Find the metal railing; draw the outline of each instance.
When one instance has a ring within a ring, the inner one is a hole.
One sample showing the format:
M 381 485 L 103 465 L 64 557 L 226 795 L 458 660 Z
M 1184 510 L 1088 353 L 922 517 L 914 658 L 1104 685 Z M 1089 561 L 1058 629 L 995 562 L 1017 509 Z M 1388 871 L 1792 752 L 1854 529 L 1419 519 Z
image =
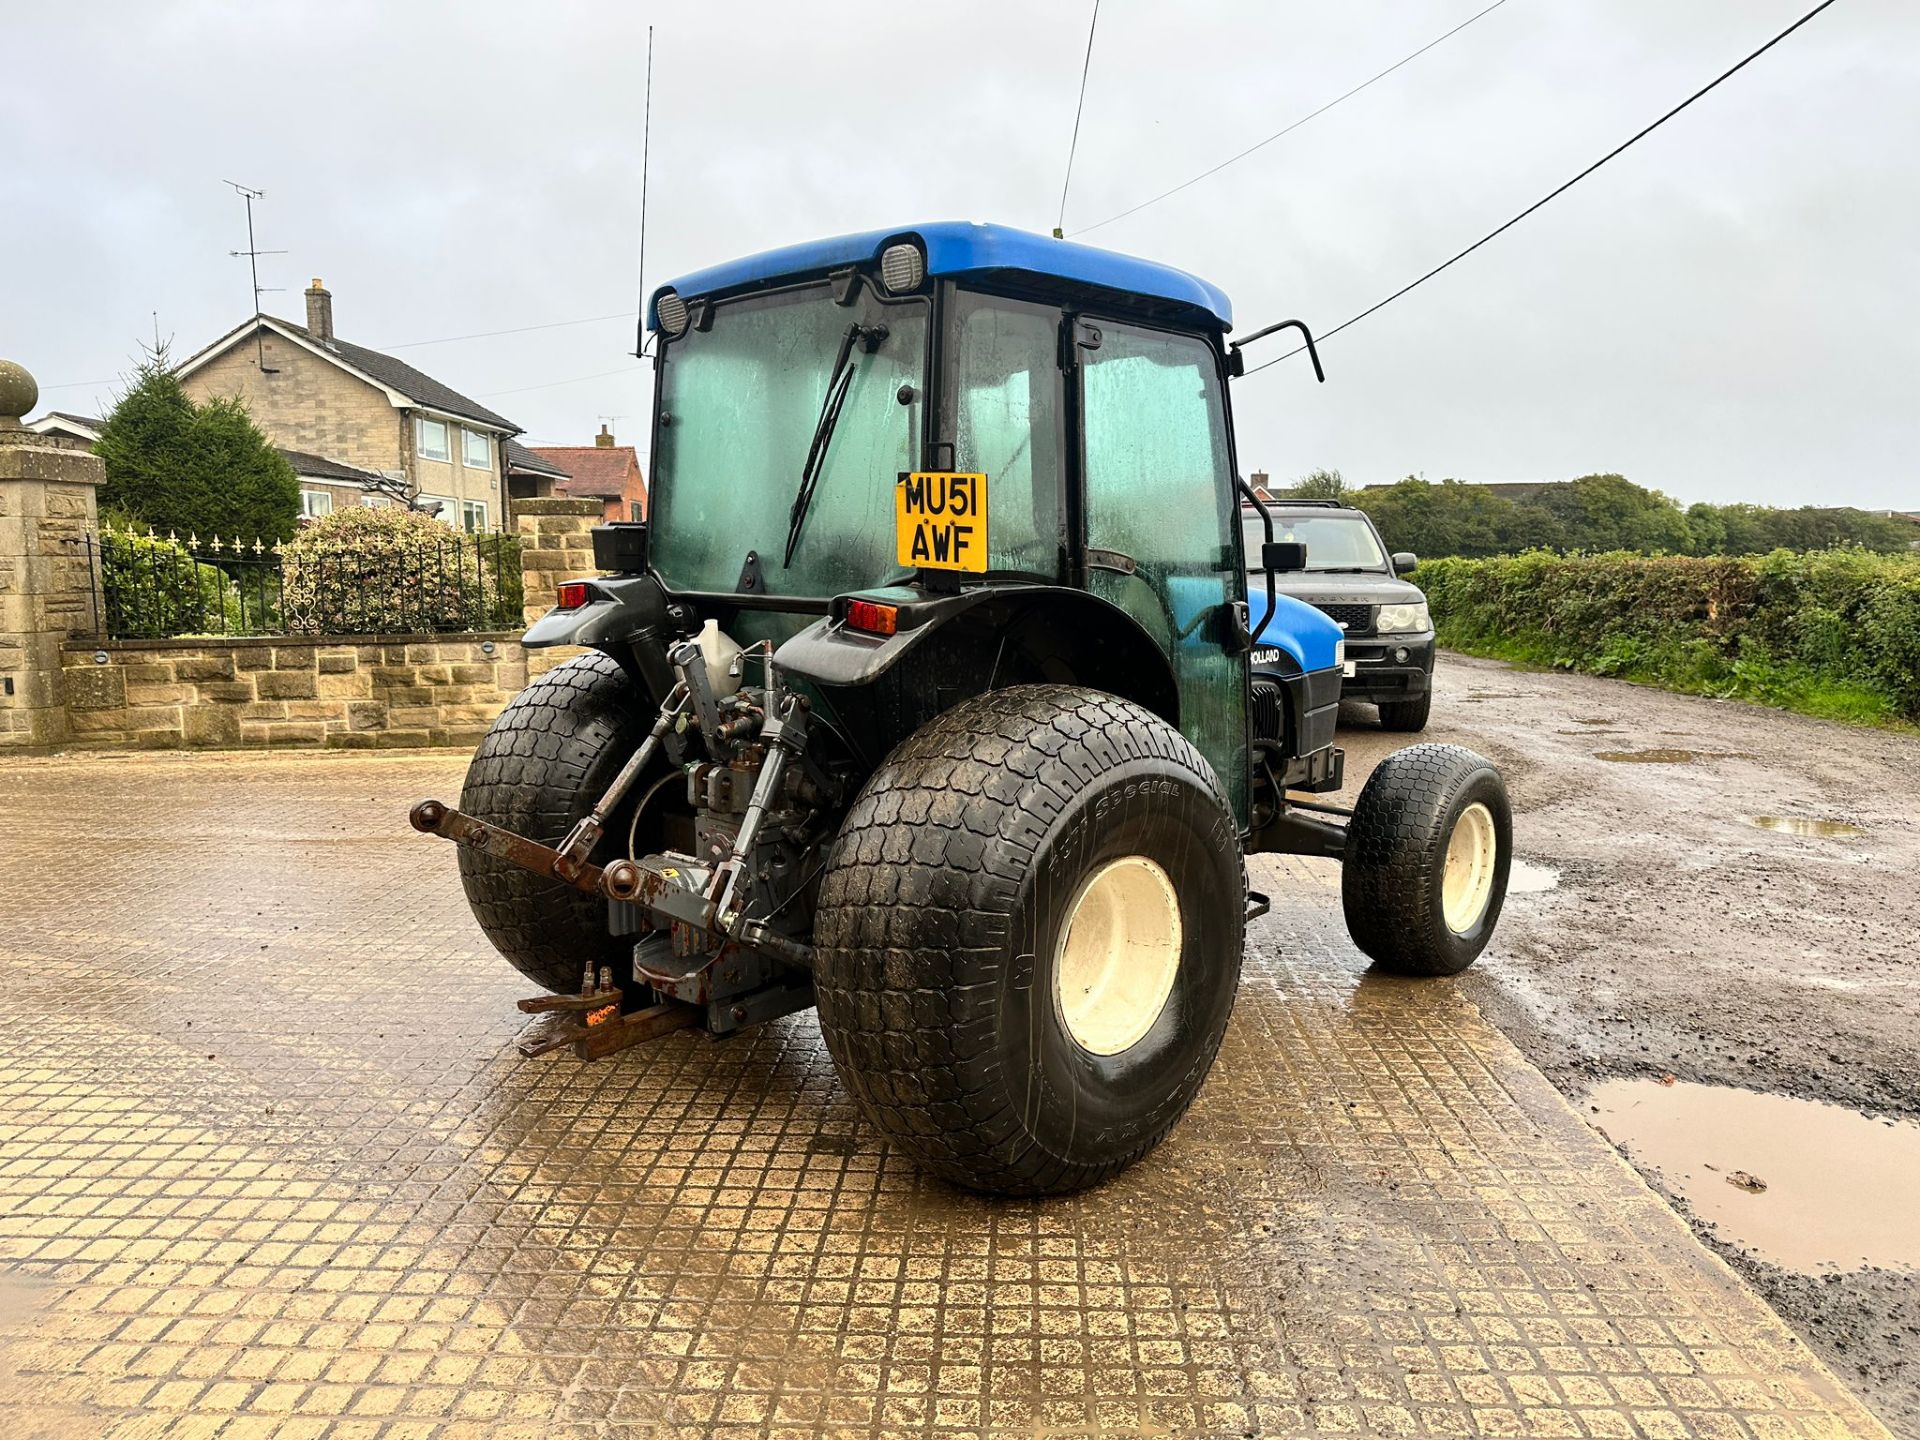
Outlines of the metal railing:
M 520 538 L 515 534 L 446 532 L 445 537 L 380 539 L 362 546 L 287 544 L 107 529 L 86 538 L 86 549 L 96 600 L 91 618 L 94 637 L 120 640 L 207 636 L 332 635 L 443 633 L 516 629 L 522 625 L 523 587 Z

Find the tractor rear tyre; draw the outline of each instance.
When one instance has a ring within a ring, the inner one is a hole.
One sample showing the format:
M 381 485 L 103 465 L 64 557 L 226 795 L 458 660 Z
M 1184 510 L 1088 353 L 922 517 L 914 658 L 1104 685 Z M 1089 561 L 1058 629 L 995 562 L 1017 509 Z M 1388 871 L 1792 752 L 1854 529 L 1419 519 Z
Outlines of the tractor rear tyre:
M 1379 764 L 1363 789 L 1349 824 L 1342 879 L 1343 907 L 1352 940 L 1386 972 L 1416 976 L 1453 975 L 1469 967 L 1490 940 L 1504 902 L 1511 861 L 1511 812 L 1501 777 L 1492 763 L 1463 747 L 1428 743 L 1396 751 Z
M 550 845 L 559 841 L 594 805 L 645 737 L 651 719 L 647 697 L 612 658 L 596 651 L 573 658 L 536 679 L 501 712 L 473 755 L 459 805 L 468 815 Z M 630 975 L 632 939 L 609 935 L 606 901 L 463 846 L 458 851 L 462 882 L 473 913 L 492 944 L 527 978 L 555 993 L 576 990 L 588 961 L 612 967 L 614 982 L 622 985 Z M 626 853 L 628 810 L 623 807 L 590 858 L 597 864 Z M 634 785 L 632 796 L 643 796 L 658 777 L 648 773 Z
M 1244 876 L 1235 822 L 1210 767 L 1176 729 L 1137 705 L 1094 690 L 1050 684 L 1009 688 L 962 702 L 909 737 L 882 763 L 854 803 L 829 858 L 816 915 L 814 976 L 822 1030 L 839 1074 L 873 1123 L 928 1170 L 966 1187 L 999 1194 L 1056 1195 L 1096 1184 L 1138 1160 L 1162 1140 L 1196 1096 L 1221 1043 L 1238 984 L 1245 914 Z

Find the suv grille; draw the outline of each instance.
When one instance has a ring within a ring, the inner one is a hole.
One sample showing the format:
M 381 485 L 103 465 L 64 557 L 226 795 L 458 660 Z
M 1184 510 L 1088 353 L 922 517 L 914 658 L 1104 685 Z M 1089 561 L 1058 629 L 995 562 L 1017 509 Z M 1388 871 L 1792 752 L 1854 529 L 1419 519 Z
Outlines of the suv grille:
M 1269 680 L 1255 679 L 1251 686 L 1251 730 L 1255 740 L 1283 741 L 1285 733 L 1283 696 L 1279 685 Z
M 1349 633 L 1370 633 L 1373 627 L 1373 607 L 1366 604 L 1316 604 L 1315 608 L 1320 609 Z

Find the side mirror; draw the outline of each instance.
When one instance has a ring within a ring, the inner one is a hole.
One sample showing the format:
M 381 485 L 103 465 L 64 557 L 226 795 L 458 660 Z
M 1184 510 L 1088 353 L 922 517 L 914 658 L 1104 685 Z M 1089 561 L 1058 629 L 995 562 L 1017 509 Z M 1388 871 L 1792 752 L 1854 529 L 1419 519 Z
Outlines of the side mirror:
M 1411 552 L 1395 552 L 1392 556 L 1392 565 L 1395 575 L 1403 575 L 1409 573 L 1417 567 L 1418 561 L 1417 555 Z
M 1307 548 L 1304 542 L 1283 542 L 1269 541 L 1262 544 L 1262 566 L 1264 570 L 1280 573 L 1305 571 L 1307 562 Z
M 649 526 L 647 522 L 616 522 L 592 526 L 591 534 L 595 566 L 603 572 L 636 574 L 645 572 L 648 566 Z

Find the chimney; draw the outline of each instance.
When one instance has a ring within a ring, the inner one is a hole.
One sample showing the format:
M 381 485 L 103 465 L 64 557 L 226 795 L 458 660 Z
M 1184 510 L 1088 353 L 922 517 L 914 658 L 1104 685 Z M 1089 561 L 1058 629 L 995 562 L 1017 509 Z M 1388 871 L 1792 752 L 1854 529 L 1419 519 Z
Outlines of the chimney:
M 1268 472 L 1254 471 L 1250 478 L 1250 486 L 1262 499 L 1271 498 L 1269 487 L 1270 476 Z
M 320 278 L 315 277 L 310 288 L 305 291 L 307 328 L 313 337 L 323 342 L 331 343 L 334 339 L 334 328 L 332 306 L 332 297 Z
M 611 448 L 615 446 L 616 441 L 607 424 L 603 422 L 600 428 L 599 434 L 595 438 L 595 446 L 599 448 Z

